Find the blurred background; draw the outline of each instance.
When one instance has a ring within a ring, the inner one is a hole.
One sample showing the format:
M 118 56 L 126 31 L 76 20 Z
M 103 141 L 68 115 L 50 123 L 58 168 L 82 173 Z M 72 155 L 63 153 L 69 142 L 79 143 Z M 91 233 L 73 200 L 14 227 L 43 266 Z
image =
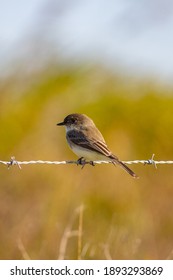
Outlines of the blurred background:
M 149 159 L 154 152 L 156 160 L 173 160 L 173 65 L 172 51 L 173 47 L 173 2 L 169 0 L 114 1 L 42 0 L 33 0 L 26 2 L 19 0 L 11 1 L 7 0 L 1 3 L 0 18 L 0 142 L 0 160 L 10 160 L 12 155 L 18 160 L 75 160 L 76 156 L 71 152 L 66 143 L 64 129 L 56 126 L 56 122 L 61 122 L 69 113 L 84 113 L 91 117 L 103 134 L 111 150 L 122 160 Z M 119 168 L 103 164 L 94 167 L 86 166 L 82 171 L 79 165 L 22 165 L 21 171 L 16 165 L 8 170 L 3 164 L 0 168 L 0 259 L 173 259 L 173 174 L 171 165 L 159 165 L 157 169 L 152 166 L 134 165 L 130 167 L 141 177 L 136 181 Z

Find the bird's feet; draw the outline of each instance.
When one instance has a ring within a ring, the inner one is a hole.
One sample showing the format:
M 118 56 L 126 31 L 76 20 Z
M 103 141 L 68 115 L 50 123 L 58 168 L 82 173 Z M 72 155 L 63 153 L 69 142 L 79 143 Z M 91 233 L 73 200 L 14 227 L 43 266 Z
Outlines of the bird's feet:
M 82 157 L 77 160 L 77 165 L 82 165 L 82 170 L 86 164 L 91 164 L 89 165 L 95 166 L 94 162 L 92 161 L 88 161 L 88 162 L 83 158 L 85 157 Z
M 93 166 L 95 166 L 95 165 L 94 161 L 89 161 L 89 164 Z
M 77 160 L 77 165 L 82 165 L 82 169 L 83 169 L 86 163 L 86 160 L 82 157 Z

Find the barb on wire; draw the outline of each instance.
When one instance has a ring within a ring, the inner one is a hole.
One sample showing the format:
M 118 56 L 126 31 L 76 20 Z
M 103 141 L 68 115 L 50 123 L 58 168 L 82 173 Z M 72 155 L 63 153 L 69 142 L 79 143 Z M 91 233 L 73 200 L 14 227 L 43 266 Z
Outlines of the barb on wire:
M 21 161 L 17 161 L 14 156 L 12 156 L 10 161 L 1 161 L 0 159 L 0 164 L 3 164 L 7 166 L 8 168 L 8 170 L 11 166 L 16 165 L 21 169 L 21 165 L 36 164 L 53 164 L 57 165 L 62 164 L 75 164 L 84 166 L 84 163 L 80 161 L 74 161 L 70 160 L 64 161 L 49 161 L 39 160 Z M 138 164 L 140 163 L 146 165 L 153 165 L 156 169 L 158 164 L 173 164 L 173 162 L 172 160 L 166 161 L 155 161 L 154 158 L 154 153 L 151 158 L 152 159 L 144 160 L 137 160 L 127 161 L 123 161 L 123 163 L 131 165 L 132 164 Z M 85 164 L 90 164 L 92 165 L 106 163 L 113 163 L 110 161 L 96 161 L 92 162 L 90 161 L 86 161 Z
M 18 169 L 21 169 L 21 167 L 18 161 L 16 161 L 14 156 L 10 158 L 12 159 L 8 162 L 5 162 L 9 170 L 10 166 L 15 165 L 16 165 L 20 168 Z M 3 162 L 2 161 L 2 163 L 3 163 Z

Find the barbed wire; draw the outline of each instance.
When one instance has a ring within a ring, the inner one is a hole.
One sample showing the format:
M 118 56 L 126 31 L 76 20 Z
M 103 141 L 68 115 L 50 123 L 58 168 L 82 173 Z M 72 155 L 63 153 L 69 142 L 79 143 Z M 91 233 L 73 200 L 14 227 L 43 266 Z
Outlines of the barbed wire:
M 82 165 L 82 168 L 85 164 L 89 164 L 93 165 L 97 164 L 101 164 L 106 163 L 104 164 L 112 163 L 112 161 L 101 161 L 103 160 L 97 161 L 86 161 L 82 162 L 78 160 L 76 161 L 69 160 L 63 161 L 57 161 L 39 160 L 21 161 L 16 160 L 15 157 L 11 157 L 11 160 L 9 161 L 1 161 L 0 159 L 0 164 L 4 164 L 5 165 L 9 168 L 14 165 L 17 165 L 21 170 L 21 165 L 38 164 L 52 164 L 56 165 L 71 164 Z M 172 160 L 166 161 L 155 161 L 154 158 L 154 153 L 151 158 L 151 159 L 144 160 L 140 160 L 122 161 L 122 162 L 128 165 L 135 164 L 140 164 L 138 163 L 145 165 L 153 165 L 156 169 L 158 164 L 173 164 L 173 162 Z

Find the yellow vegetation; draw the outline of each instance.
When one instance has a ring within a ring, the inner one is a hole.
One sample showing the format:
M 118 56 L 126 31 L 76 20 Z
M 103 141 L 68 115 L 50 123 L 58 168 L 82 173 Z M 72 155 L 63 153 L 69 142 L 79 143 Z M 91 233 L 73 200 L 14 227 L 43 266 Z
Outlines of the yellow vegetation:
M 156 170 L 153 166 L 133 165 L 132 169 L 140 176 L 140 180 L 135 180 L 121 169 L 110 165 L 86 166 L 82 171 L 79 166 L 71 165 L 33 165 L 23 166 L 21 171 L 15 166 L 9 170 L 1 164 L 0 169 L 0 259 L 56 259 L 60 258 L 71 259 L 161 259 L 172 258 L 173 238 L 173 166 L 163 165 Z M 13 155 L 19 160 L 59 160 L 76 159 L 75 155 L 69 150 L 65 140 L 65 131 L 55 125 L 70 113 L 85 113 L 93 119 L 103 134 L 111 150 L 122 160 L 149 159 L 154 152 L 157 160 L 173 160 L 173 96 L 170 89 L 156 84 L 141 82 L 115 76 L 106 71 L 95 68 L 86 70 L 82 67 L 77 69 L 57 69 L 44 71 L 30 76 L 22 75 L 10 77 L 0 83 L 0 160 L 9 160 Z

